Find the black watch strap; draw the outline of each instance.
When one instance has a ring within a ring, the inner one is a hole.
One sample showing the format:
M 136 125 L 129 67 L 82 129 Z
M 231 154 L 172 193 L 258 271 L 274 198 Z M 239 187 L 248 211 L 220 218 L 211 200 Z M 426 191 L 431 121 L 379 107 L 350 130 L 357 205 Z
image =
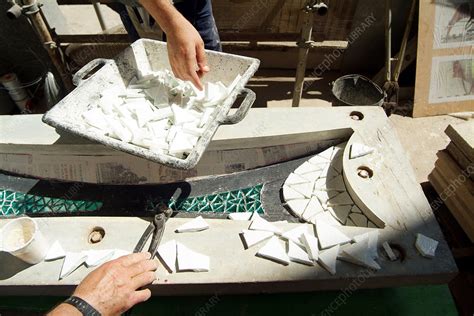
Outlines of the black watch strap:
M 80 298 L 75 296 L 72 296 L 67 299 L 63 302 L 73 306 L 77 309 L 85 316 L 101 316 L 101 315 L 97 310 L 84 300 Z

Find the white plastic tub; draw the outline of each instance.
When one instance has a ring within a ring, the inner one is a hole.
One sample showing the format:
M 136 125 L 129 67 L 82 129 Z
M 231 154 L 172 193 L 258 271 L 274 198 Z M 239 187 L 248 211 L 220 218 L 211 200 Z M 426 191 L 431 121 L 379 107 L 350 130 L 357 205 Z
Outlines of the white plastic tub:
M 255 94 L 244 86 L 257 70 L 260 63 L 258 59 L 210 51 L 206 51 L 208 63 L 212 71 L 203 78 L 204 83 L 208 80 L 215 82 L 219 81 L 228 86 L 240 73 L 242 77 L 237 86 L 224 102 L 218 106 L 205 125 L 205 131 L 194 149 L 185 159 L 181 159 L 159 153 L 153 152 L 145 148 L 124 142 L 95 132 L 89 128 L 82 118 L 82 114 L 97 104 L 101 91 L 116 86 L 125 88 L 133 77 L 138 73 L 145 75 L 151 71 L 167 69 L 171 70 L 168 58 L 166 43 L 147 39 L 140 39 L 132 44 L 112 60 L 104 59 L 97 59 L 90 62 L 77 72 L 73 81 L 78 87 L 68 95 L 43 116 L 43 121 L 50 125 L 103 144 L 109 147 L 179 169 L 192 169 L 198 162 L 220 124 L 234 124 L 243 119 L 255 100 Z M 243 94 L 245 98 L 234 115 L 227 115 L 239 94 Z M 90 72 L 100 66 L 101 68 L 88 78 L 84 79 Z

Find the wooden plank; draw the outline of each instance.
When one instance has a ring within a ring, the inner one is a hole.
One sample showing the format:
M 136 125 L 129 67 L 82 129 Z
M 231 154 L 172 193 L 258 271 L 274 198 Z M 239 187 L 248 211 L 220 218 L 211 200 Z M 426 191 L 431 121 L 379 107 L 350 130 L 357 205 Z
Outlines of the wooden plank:
M 462 228 L 466 234 L 469 238 L 471 242 L 474 242 L 474 222 L 472 219 L 472 214 L 467 214 L 466 209 L 460 202 L 456 196 L 456 192 L 450 193 L 452 191 L 447 189 L 449 185 L 447 181 L 443 178 L 437 169 L 434 169 L 432 173 L 428 177 L 428 179 L 440 196 L 441 201 L 445 203 L 448 207 L 451 213 L 456 219 L 458 223 Z
M 437 153 L 438 159 L 435 164 L 435 167 L 447 182 L 453 185 L 456 191 L 457 195 L 466 208 L 472 211 L 473 216 L 474 218 L 474 186 L 473 182 L 469 179 L 468 175 L 473 173 L 474 170 L 461 170 L 454 160 L 444 151 L 441 151 Z
M 450 26 L 452 20 L 456 14 L 460 15 L 465 14 L 458 11 L 460 2 L 452 3 L 444 1 L 420 0 L 419 13 L 417 62 L 415 92 L 413 115 L 415 117 L 436 115 L 474 110 L 474 93 L 472 89 L 472 70 L 468 67 L 472 67 L 474 52 L 474 40 L 462 40 L 469 35 L 448 36 L 450 27 L 457 28 L 451 34 L 458 32 L 468 32 L 469 17 Z
M 452 124 L 448 126 L 445 132 L 449 137 L 456 145 L 466 156 L 470 160 L 468 161 L 474 162 L 474 121 L 473 120 L 462 123 L 453 125 Z
M 416 231 L 400 232 L 392 229 L 380 230 L 379 244 L 385 241 L 395 242 L 401 246 L 405 252 L 405 260 L 394 262 L 381 258 L 381 270 L 372 272 L 349 263 L 337 260 L 337 275 L 331 275 L 319 266 L 309 266 L 293 263 L 285 266 L 254 256 L 261 245 L 245 250 L 238 233 L 249 226 L 249 222 L 212 219 L 207 219 L 210 229 L 198 233 L 178 234 L 173 231 L 189 219 L 171 218 L 166 224 L 162 243 L 174 239 L 194 250 L 210 257 L 210 272 L 194 273 L 190 272 L 169 274 L 161 264 L 157 271 L 157 280 L 149 287 L 154 295 L 221 294 L 295 292 L 346 288 L 362 277 L 364 282 L 357 283 L 359 288 L 387 287 L 427 283 L 447 283 L 456 275 L 457 269 L 447 244 L 444 240 L 438 226 L 433 222 L 430 228 L 424 233 L 440 241 L 434 259 L 428 260 L 420 256 L 414 246 Z M 91 249 L 104 249 L 117 248 L 131 251 L 148 224 L 148 219 L 133 217 L 49 217 L 38 218 L 39 226 L 48 241 L 59 239 L 66 251 L 79 251 Z M 43 262 L 33 266 L 24 264 L 10 255 L 2 252 L 0 258 L 2 265 L 0 272 L 0 295 L 62 295 L 79 283 L 92 269 L 81 267 L 63 280 L 57 280 L 63 260 Z M 97 244 L 89 244 L 87 236 L 96 225 L 105 229 L 105 238 Z M 370 230 L 366 228 L 348 227 L 340 227 L 341 231 L 351 237 Z M 275 224 L 285 231 L 301 224 Z M 8 220 L 0 219 L 0 226 L 4 225 Z
M 463 152 L 452 142 L 450 142 L 447 147 L 446 149 L 447 151 L 453 158 L 461 168 L 463 170 L 467 170 L 470 168 L 474 168 L 474 162 L 469 161 L 469 160 Z M 469 174 L 470 179 L 474 181 L 474 174 Z

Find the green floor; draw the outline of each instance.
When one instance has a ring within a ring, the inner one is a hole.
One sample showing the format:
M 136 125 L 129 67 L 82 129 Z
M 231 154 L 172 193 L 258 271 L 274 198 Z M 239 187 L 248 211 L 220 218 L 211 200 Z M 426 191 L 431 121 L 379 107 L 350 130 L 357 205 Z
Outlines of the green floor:
M 303 293 L 295 294 L 224 296 L 176 297 L 155 297 L 133 309 L 132 315 L 227 315 L 261 315 L 265 314 L 280 315 L 370 315 L 428 315 L 432 316 L 441 315 L 457 315 L 457 310 L 447 285 L 438 286 L 424 286 L 367 290 L 359 290 L 348 296 L 344 296 L 341 291 Z M 46 311 L 63 299 L 56 297 L 0 297 L 0 315 L 8 315 L 8 311 L 24 315 L 26 311 L 37 312 Z

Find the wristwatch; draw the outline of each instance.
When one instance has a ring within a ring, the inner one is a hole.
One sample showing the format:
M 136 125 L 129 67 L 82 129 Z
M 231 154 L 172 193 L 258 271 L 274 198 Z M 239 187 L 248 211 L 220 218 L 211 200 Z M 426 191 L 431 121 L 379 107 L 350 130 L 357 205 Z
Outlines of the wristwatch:
M 77 309 L 85 316 L 101 316 L 101 315 L 97 310 L 84 300 L 80 298 L 75 296 L 72 296 L 67 299 L 63 302 L 73 306 Z

